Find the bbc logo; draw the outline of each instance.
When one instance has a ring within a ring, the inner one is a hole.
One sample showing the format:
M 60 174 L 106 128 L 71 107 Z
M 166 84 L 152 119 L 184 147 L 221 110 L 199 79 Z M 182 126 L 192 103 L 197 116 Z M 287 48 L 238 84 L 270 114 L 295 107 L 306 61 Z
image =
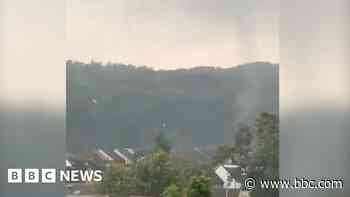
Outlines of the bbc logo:
M 8 183 L 40 183 L 38 182 L 45 183 L 55 183 L 56 181 L 56 169 L 40 169 L 42 170 L 36 169 L 8 169 Z

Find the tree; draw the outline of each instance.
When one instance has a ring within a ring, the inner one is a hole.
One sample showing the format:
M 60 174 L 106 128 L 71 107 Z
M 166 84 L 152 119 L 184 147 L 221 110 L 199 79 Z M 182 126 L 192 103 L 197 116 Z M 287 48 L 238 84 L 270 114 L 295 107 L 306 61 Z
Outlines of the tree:
M 163 152 L 157 152 L 147 157 L 143 160 L 135 165 L 135 169 L 137 178 L 140 184 L 138 186 L 145 194 L 149 194 L 155 196 L 159 196 L 163 190 L 167 187 L 172 184 L 176 184 L 178 181 L 178 174 L 177 169 L 173 166 L 167 153 Z
M 252 153 L 254 148 L 252 145 L 253 140 L 255 136 L 254 135 L 252 131 L 252 128 L 246 125 L 241 125 L 235 136 L 235 147 L 232 158 L 233 161 L 238 164 L 242 167 L 245 168 L 250 165 L 253 159 L 253 157 Z
M 252 140 L 253 136 L 251 132 L 251 128 L 245 125 L 243 126 L 241 126 L 236 134 L 235 143 L 238 146 L 249 146 Z
M 256 143 L 256 148 L 254 166 L 251 167 L 252 171 L 250 172 L 250 176 L 255 177 L 258 181 L 262 179 L 278 179 L 279 175 L 279 139 L 278 118 L 274 115 L 266 113 L 262 113 L 256 120 L 255 126 L 255 130 L 257 138 Z M 264 190 L 258 187 L 256 190 L 252 191 L 252 197 L 278 197 L 279 193 L 278 189 L 274 189 Z
M 191 179 L 188 178 L 190 177 L 204 175 L 210 176 L 209 175 L 214 172 L 212 172 L 213 167 L 205 163 L 197 163 L 198 161 L 190 155 L 183 155 L 174 153 L 170 155 L 171 161 L 171 162 L 176 169 L 178 179 L 177 182 L 178 182 L 177 186 L 181 188 L 187 188 L 190 183 Z
M 73 60 L 67 61 L 67 148 L 69 152 L 86 152 L 95 147 L 105 147 L 126 146 L 143 148 L 148 148 L 154 141 L 155 136 L 159 134 L 159 121 L 171 121 L 171 126 L 166 125 L 165 137 L 171 138 L 173 148 L 190 148 L 204 144 L 216 144 L 227 140 L 224 135 L 217 135 L 213 130 L 219 130 L 223 134 L 231 132 L 232 117 L 244 123 L 248 123 L 251 118 L 255 117 L 256 113 L 268 105 L 277 105 L 278 89 L 278 66 L 261 62 L 224 69 L 213 68 L 198 68 L 169 70 L 160 70 L 118 63 L 101 64 L 97 62 L 85 63 Z M 92 105 L 91 98 L 97 99 L 98 104 Z M 240 112 L 245 111 L 244 117 Z
M 176 184 L 171 184 L 170 186 L 166 187 L 164 191 L 162 192 L 161 197 L 181 197 L 181 192 L 180 188 L 175 185 Z
M 169 140 L 164 136 L 163 132 L 161 132 L 155 139 L 156 147 L 156 151 L 163 151 L 167 153 L 169 153 L 171 150 L 171 145 Z
M 256 159 L 257 164 L 264 166 L 265 170 L 265 175 L 270 177 L 275 178 L 279 176 L 278 171 L 279 173 L 279 137 L 278 120 L 276 116 L 268 113 L 263 113 L 257 118 L 256 123 L 257 140 L 257 144 Z
M 102 183 L 98 185 L 98 189 L 99 193 L 108 195 L 112 197 L 122 197 L 132 195 L 143 195 L 160 196 L 161 192 L 166 188 L 172 184 L 177 184 L 179 179 L 178 178 L 178 173 L 177 169 L 173 166 L 168 155 L 164 152 L 159 152 L 151 154 L 144 159 L 133 165 L 129 166 L 113 166 L 105 175 Z
M 235 151 L 235 148 L 231 146 L 225 145 L 220 145 L 222 146 L 218 146 L 213 157 L 213 165 L 216 166 L 216 165 L 224 163 L 225 161 L 229 159 L 233 160 Z
M 135 175 L 132 170 L 132 168 L 123 166 L 115 166 L 110 169 L 110 170 L 106 172 L 104 177 L 102 181 L 98 186 L 97 184 L 97 191 L 102 194 L 106 194 L 112 197 L 121 197 L 128 196 L 134 192 L 136 191 L 136 187 L 135 183 L 137 182 L 136 179 Z
M 190 185 L 188 191 L 188 197 L 209 197 L 211 196 L 210 183 L 210 178 L 209 178 L 205 176 L 194 176 L 196 177 L 192 177 Z

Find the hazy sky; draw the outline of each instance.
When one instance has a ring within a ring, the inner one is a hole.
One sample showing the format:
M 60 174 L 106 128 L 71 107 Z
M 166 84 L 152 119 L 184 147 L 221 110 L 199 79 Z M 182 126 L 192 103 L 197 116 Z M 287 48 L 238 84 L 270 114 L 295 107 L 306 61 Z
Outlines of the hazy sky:
M 1 98 L 6 97 L 19 104 L 27 100 L 43 103 L 65 104 L 65 58 L 88 61 L 92 58 L 98 60 L 120 62 L 166 68 L 173 68 L 179 66 L 192 66 L 201 64 L 230 66 L 246 62 L 262 60 L 266 61 L 279 62 L 279 51 L 281 62 L 280 83 L 281 109 L 308 106 L 317 103 L 321 103 L 348 105 L 350 99 L 349 78 L 350 69 L 349 62 L 350 45 L 348 41 L 350 33 L 349 0 L 324 1 L 314 0 L 283 1 L 281 8 L 278 0 L 166 0 L 159 1 L 153 0 L 70 0 L 66 1 L 52 0 L 0 0 L 0 82 Z
M 66 2 L 67 9 L 66 22 L 67 39 L 68 43 L 67 52 L 68 58 L 77 60 L 88 61 L 92 59 L 99 60 L 104 62 L 109 61 L 152 66 L 158 68 L 165 68 L 188 67 L 199 65 L 232 66 L 243 63 L 255 61 L 265 61 L 278 62 L 278 34 L 279 0 L 246 0 L 242 1 L 232 0 L 146 0 L 71 0 Z
M 9 102 L 13 105 L 19 105 L 34 108 L 33 106 L 42 106 L 46 104 L 57 107 L 65 106 L 65 78 L 66 74 L 65 69 L 65 58 L 64 54 L 66 45 L 65 34 L 65 6 L 64 1 L 52 0 L 32 0 L 28 1 L 16 0 L 0 0 L 0 93 L 0 103 Z M 10 105 L 6 104 L 7 108 Z
M 338 106 L 350 108 L 350 45 L 349 41 L 350 31 L 350 0 L 344 0 L 323 1 L 315 0 L 294 0 L 292 1 L 282 1 L 281 6 L 280 29 L 280 72 L 280 92 L 281 110 L 287 109 L 314 108 L 316 104 L 325 107 L 334 107 Z

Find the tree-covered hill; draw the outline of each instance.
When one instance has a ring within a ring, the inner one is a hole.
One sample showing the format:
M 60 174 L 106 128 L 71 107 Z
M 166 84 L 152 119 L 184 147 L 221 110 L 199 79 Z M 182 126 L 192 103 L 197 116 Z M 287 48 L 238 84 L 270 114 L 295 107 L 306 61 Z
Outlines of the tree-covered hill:
M 97 147 L 107 148 L 120 147 L 149 148 L 160 131 L 170 139 L 174 149 L 186 149 L 201 146 L 230 143 L 233 141 L 234 132 L 240 124 L 248 124 L 255 120 L 256 115 L 262 112 L 278 113 L 278 65 L 262 62 L 251 63 L 227 68 L 206 67 L 202 66 L 189 69 L 165 70 L 156 70 L 146 67 L 137 67 L 132 65 L 118 64 L 104 64 L 96 62 L 86 63 L 77 62 L 69 60 L 67 64 L 67 139 L 68 151 L 76 152 Z

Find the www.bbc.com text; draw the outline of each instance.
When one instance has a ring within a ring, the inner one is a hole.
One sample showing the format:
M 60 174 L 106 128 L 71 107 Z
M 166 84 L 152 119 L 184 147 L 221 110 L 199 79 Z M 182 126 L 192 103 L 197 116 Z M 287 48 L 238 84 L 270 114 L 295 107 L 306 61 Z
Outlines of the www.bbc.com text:
M 286 179 L 270 179 L 260 180 L 258 181 L 253 178 L 248 178 L 244 180 L 244 185 L 247 190 L 253 190 L 259 187 L 262 189 L 299 189 L 304 190 L 311 189 L 315 190 L 316 189 L 323 189 L 321 190 L 328 189 L 326 190 L 333 189 L 342 189 L 344 186 L 344 181 L 340 179 L 317 179 L 319 180 L 313 179 L 302 178 Z

